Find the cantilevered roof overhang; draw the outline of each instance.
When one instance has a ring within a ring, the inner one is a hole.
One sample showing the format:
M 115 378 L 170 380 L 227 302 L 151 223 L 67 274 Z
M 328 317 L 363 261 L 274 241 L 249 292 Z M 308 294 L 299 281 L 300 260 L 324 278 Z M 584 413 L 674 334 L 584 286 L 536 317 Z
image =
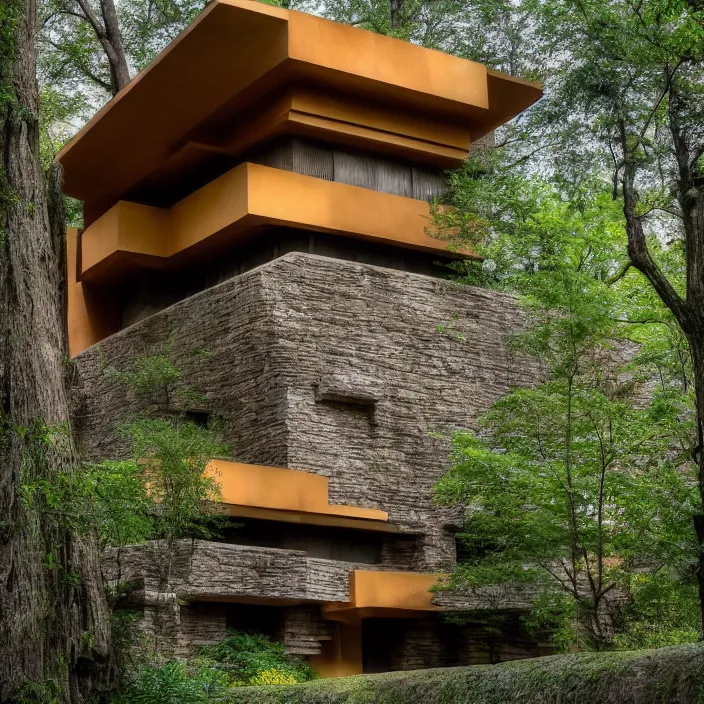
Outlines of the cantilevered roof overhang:
M 225 172 L 259 144 L 281 134 L 297 134 L 394 155 L 441 168 L 458 166 L 467 155 L 470 143 L 521 112 L 541 96 L 541 87 L 486 69 L 483 65 L 299 12 L 285 10 L 250 0 L 213 0 L 197 19 L 80 131 L 58 155 L 65 172 L 65 193 L 87 202 L 91 221 L 120 199 L 168 207 L 211 178 L 213 171 Z

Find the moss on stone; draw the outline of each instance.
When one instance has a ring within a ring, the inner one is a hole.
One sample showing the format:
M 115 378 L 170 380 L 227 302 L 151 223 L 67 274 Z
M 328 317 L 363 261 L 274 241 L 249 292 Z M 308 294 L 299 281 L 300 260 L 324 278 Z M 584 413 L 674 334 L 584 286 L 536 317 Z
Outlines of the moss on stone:
M 230 704 L 512 704 L 704 704 L 704 645 L 691 645 L 636 652 L 595 653 L 555 656 L 498 665 L 393 673 L 318 681 L 301 685 L 234 689 L 229 699 Z

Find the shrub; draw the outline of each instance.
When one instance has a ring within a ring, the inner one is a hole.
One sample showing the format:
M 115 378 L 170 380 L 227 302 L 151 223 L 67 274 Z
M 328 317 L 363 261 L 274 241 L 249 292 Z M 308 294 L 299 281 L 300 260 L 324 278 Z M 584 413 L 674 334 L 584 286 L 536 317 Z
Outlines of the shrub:
M 224 697 L 228 687 L 227 677 L 224 673 L 206 668 L 202 668 L 195 672 L 190 672 L 184 664 L 178 661 L 169 661 L 159 665 L 142 665 L 129 681 L 123 693 L 113 700 L 113 704 L 210 704 L 226 701 Z
M 654 574 L 645 573 L 633 575 L 630 586 L 631 601 L 626 612 L 626 624 L 622 631 L 614 637 L 614 646 L 621 650 L 632 650 L 663 647 L 697 642 L 700 637 L 700 611 L 697 587 L 691 579 L 683 582 L 673 570 L 662 569 Z
M 292 685 L 314 679 L 316 674 L 302 659 L 287 654 L 282 643 L 273 641 L 262 635 L 252 635 L 232 630 L 225 641 L 200 649 L 199 657 L 190 662 L 172 660 L 144 665 L 136 669 L 128 679 L 124 692 L 111 700 L 113 704 L 212 704 L 229 701 L 229 695 L 236 687 L 270 685 Z
M 301 658 L 287 654 L 282 643 L 271 640 L 264 635 L 230 631 L 227 638 L 222 642 L 201 648 L 199 654 L 202 662 L 227 673 L 231 680 L 251 684 L 289 684 L 309 681 L 315 678 L 314 670 Z M 278 678 L 286 681 L 260 681 L 265 672 L 268 678 Z

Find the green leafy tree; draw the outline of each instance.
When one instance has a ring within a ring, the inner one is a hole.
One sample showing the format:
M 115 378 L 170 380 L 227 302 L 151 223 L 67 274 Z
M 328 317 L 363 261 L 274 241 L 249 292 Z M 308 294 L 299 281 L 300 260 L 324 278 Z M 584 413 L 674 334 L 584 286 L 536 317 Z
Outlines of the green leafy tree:
M 700 637 L 698 596 L 695 588 L 683 589 L 680 576 L 667 566 L 655 573 L 637 573 L 632 576 L 630 587 L 631 601 L 626 607 L 624 628 L 614 637 L 614 646 L 622 650 L 632 650 L 653 648 L 698 641 Z
M 383 34 L 406 40 L 429 47 L 451 50 L 457 45 L 462 29 L 461 25 L 470 4 L 467 0 L 324 0 L 321 9 L 323 15 L 331 19 Z
M 704 406 L 704 182 L 701 175 L 704 150 L 703 111 L 704 9 L 698 0 L 647 0 L 635 3 L 624 0 L 544 0 L 534 5 L 530 23 L 543 45 L 549 96 L 535 113 L 541 118 L 526 125 L 521 143 L 512 145 L 513 165 L 522 160 L 524 169 L 545 168 L 565 195 L 578 203 L 580 189 L 595 173 L 610 186 L 612 196 L 621 209 L 625 232 L 622 245 L 627 257 L 622 271 L 635 268 L 668 312 L 666 324 L 679 329 L 675 336 L 686 342 L 686 375 L 690 378 L 697 421 L 690 451 L 695 464 L 701 502 L 704 506 L 704 453 L 702 449 Z M 704 509 L 692 517 L 700 545 L 698 574 L 702 615 L 704 620 Z
M 543 596 L 535 606 L 554 621 L 560 643 L 605 648 L 622 628 L 635 575 L 655 575 L 666 569 L 686 593 L 688 568 L 695 554 L 691 520 L 697 497 L 687 479 L 693 419 L 691 399 L 678 381 L 682 370 L 672 362 L 669 348 L 662 350 L 662 331 L 672 330 L 668 311 L 656 300 L 631 295 L 639 286 L 640 274 L 623 270 L 623 227 L 617 205 L 596 183 L 567 203 L 550 184 L 504 174 L 502 188 L 489 199 L 481 179 L 459 179 L 454 185 L 454 200 L 461 208 L 448 214 L 464 237 L 484 236 L 484 264 L 469 264 L 468 280 L 520 292 L 532 323 L 514 342 L 520 349 L 542 360 L 547 381 L 536 389 L 519 389 L 495 404 L 483 420 L 480 436 L 458 432 L 453 441 L 453 469 L 437 486 L 439 502 L 466 507 L 467 517 L 462 539 L 465 557 L 452 584 L 472 588 L 530 582 Z M 659 384 L 653 384 L 653 366 L 660 368 Z
M 220 516 L 216 503 L 220 495 L 217 477 L 207 474 L 206 469 L 213 458 L 226 454 L 226 449 L 207 428 L 203 428 L 186 418 L 177 415 L 173 417 L 137 419 L 125 428 L 125 432 L 133 442 L 135 467 L 142 469 L 140 476 L 145 483 L 154 508 L 150 512 L 150 530 L 147 538 L 154 541 L 154 551 L 160 571 L 161 588 L 167 591 L 177 542 L 184 538 L 207 538 L 211 536 Z
M 258 0 L 261 2 L 286 9 L 308 12 L 313 13 L 320 8 L 320 3 L 316 0 Z
M 142 69 L 181 31 L 190 23 L 206 4 L 205 0 L 132 0 L 117 3 L 112 0 L 39 0 L 38 5 L 39 23 L 38 50 L 38 73 L 42 86 L 42 137 L 43 157 L 51 160 L 71 135 L 108 99 L 125 87 L 135 73 Z M 80 209 L 68 198 L 70 224 L 81 225 Z
M 102 549 L 109 547 L 119 547 L 144 542 L 154 532 L 150 515 L 153 504 L 144 477 L 144 470 L 133 460 L 127 461 L 107 461 L 100 464 L 88 467 L 86 472 L 87 496 L 93 499 L 91 508 L 92 516 L 95 522 Z
M 79 77 L 115 96 L 130 80 L 130 68 L 116 5 L 113 0 L 100 0 L 96 3 L 89 0 L 47 0 L 41 8 L 45 13 L 42 19 L 43 39 L 49 51 L 49 60 L 44 67 L 51 70 L 49 74 L 64 82 L 66 76 Z
M 437 485 L 440 502 L 469 509 L 462 537 L 464 557 L 453 584 L 470 588 L 531 583 L 544 597 L 549 594 L 574 627 L 569 644 L 599 649 L 606 647 L 624 624 L 623 598 L 627 598 L 634 575 L 679 567 L 681 579 L 691 556 L 690 519 L 694 497 L 675 466 L 654 461 L 653 453 L 661 450 L 650 415 L 609 400 L 602 390 L 571 380 L 553 381 L 536 390 L 517 392 L 497 404 L 484 421 L 490 439 L 458 432 L 453 441 L 453 470 Z M 639 466 L 637 474 L 632 461 L 637 453 Z M 568 644 L 562 631 L 562 644 Z

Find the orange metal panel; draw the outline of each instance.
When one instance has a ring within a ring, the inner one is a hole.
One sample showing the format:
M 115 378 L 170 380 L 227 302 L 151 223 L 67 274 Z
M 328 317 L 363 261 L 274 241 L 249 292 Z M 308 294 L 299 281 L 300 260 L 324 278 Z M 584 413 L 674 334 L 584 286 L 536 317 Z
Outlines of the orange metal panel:
M 85 200 L 108 195 L 119 197 L 145 177 L 161 162 L 166 159 L 178 141 L 207 117 L 287 57 L 287 11 L 272 12 L 270 7 L 260 3 L 230 3 L 217 1 L 209 4 L 190 26 L 163 50 L 158 57 L 97 113 L 62 150 L 58 157 L 65 171 L 65 192 Z
M 66 230 L 66 266 L 67 280 L 69 284 L 76 283 L 78 274 L 78 229 L 74 227 L 68 227 Z
M 249 199 L 251 188 L 249 181 L 249 165 L 245 164 L 233 169 L 173 206 L 171 212 L 168 252 L 168 256 L 173 256 L 200 243 L 214 235 L 241 223 L 251 211 L 249 204 Z
M 342 145 L 360 148 L 373 148 L 377 153 L 412 159 L 419 164 L 428 164 L 441 168 L 456 168 L 462 164 L 467 157 L 468 151 L 466 150 L 407 137 L 402 134 L 381 131 L 367 127 L 309 114 L 292 111 L 287 115 L 286 130 L 301 136 L 306 136 Z
M 322 650 L 321 654 L 309 658 L 309 662 L 322 678 L 342 677 L 363 674 L 362 640 L 361 621 L 357 619 L 348 623 L 335 623 L 331 641 L 321 642 Z
M 430 236 L 425 230 L 432 226 L 429 204 L 423 201 L 315 178 L 281 170 L 249 164 L 249 212 L 268 223 L 315 230 L 382 242 L 420 250 L 450 254 L 447 242 Z
M 432 229 L 429 205 L 425 202 L 252 164 L 243 164 L 210 183 L 167 210 L 128 202 L 119 202 L 83 232 L 78 243 L 78 256 L 71 255 L 70 262 L 81 262 L 79 280 L 84 283 L 114 284 L 132 271 L 145 268 L 161 268 L 180 265 L 195 255 L 210 254 L 245 239 L 263 225 L 274 225 L 318 231 L 459 257 L 475 256 L 470 252 L 451 252 L 448 243 L 429 234 Z M 108 294 L 92 293 L 84 287 L 78 287 L 69 294 L 70 345 L 72 356 L 117 330 L 116 304 Z
M 81 249 L 82 271 L 88 271 L 116 252 L 128 252 L 135 255 L 163 258 L 168 256 L 169 213 L 165 210 L 126 201 L 120 201 L 86 229 L 81 238 Z
M 228 515 L 238 518 L 248 518 L 306 525 L 313 525 L 346 528 L 358 530 L 387 533 L 402 533 L 401 529 L 393 523 L 363 518 L 347 517 L 343 515 L 337 515 L 338 511 L 334 514 L 313 513 L 278 509 L 270 509 L 258 507 L 244 506 L 240 504 L 226 504 L 225 511 Z M 343 508 L 335 505 L 336 509 Z
M 466 125 L 437 120 L 420 112 L 411 112 L 397 107 L 358 101 L 351 97 L 315 89 L 296 87 L 292 93 L 291 108 L 299 112 L 366 127 L 391 134 L 399 134 L 426 142 L 449 146 L 467 152 L 470 146 L 470 140 Z
M 92 290 L 87 283 L 68 283 L 67 294 L 69 352 L 72 357 L 108 336 L 117 332 L 119 317 L 117 303 L 108 291 L 98 292 Z
M 386 105 L 379 102 L 360 101 L 356 97 L 308 87 L 295 86 L 287 93 L 258 110 L 254 121 L 250 116 L 230 124 L 226 138 L 219 137 L 218 132 L 205 127 L 192 138 L 207 152 L 238 156 L 257 145 L 269 141 L 282 134 L 305 136 L 315 140 L 369 150 L 443 168 L 456 168 L 466 159 L 470 145 L 470 134 L 467 125 L 426 115 L 402 105 Z

